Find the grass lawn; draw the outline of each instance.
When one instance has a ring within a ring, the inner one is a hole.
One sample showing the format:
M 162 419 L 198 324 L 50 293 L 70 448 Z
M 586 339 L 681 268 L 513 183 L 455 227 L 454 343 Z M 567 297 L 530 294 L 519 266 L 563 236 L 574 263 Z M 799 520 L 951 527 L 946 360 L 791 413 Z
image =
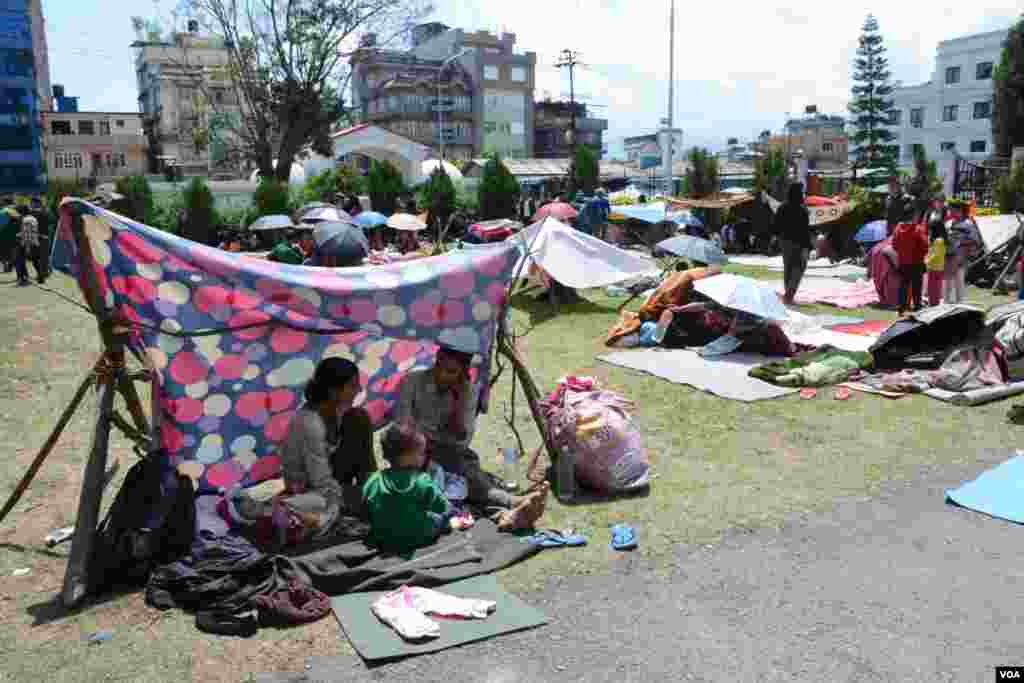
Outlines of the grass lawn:
M 732 402 L 594 360 L 621 301 L 596 290 L 584 293 L 588 300 L 554 314 L 548 306 L 518 297 L 512 319 L 517 330 L 530 332 L 520 341 L 523 354 L 543 392 L 565 374 L 590 375 L 634 400 L 656 476 L 649 496 L 588 505 L 563 506 L 550 498 L 544 526 L 577 528 L 591 539 L 586 548 L 548 552 L 500 574 L 504 586 L 525 594 L 551 576 L 606 572 L 618 558 L 608 547 L 608 525 L 624 520 L 639 529 L 640 554 L 665 567 L 676 544 L 711 543 L 725 528 L 773 525 L 789 512 L 822 508 L 838 497 L 867 494 L 881 481 L 900 477 L 919 464 L 969 461 L 979 448 L 1010 447 L 1014 429 L 1004 420 L 1009 401 L 977 408 L 957 408 L 920 396 L 893 401 L 856 393 L 849 402 L 835 402 L 828 391 L 811 401 L 787 398 L 750 404 Z M 117 596 L 76 615 L 64 615 L 52 602 L 60 591 L 68 545 L 47 551 L 42 539 L 49 530 L 72 524 L 90 435 L 91 405 L 86 403 L 20 503 L 0 527 L 0 680 L 236 681 L 255 671 L 300 670 L 305 656 L 352 653 L 333 618 L 299 629 L 262 631 L 251 640 L 210 637 L 196 631 L 192 619 L 178 611 L 163 613 L 144 607 L 141 593 Z M 5 444 L 0 467 L 0 498 L 6 500 L 100 349 L 91 317 L 37 288 L 15 288 L 13 275 L 0 275 L 0 443 Z M 509 369 L 492 395 L 491 413 L 480 418 L 475 446 L 486 464 L 502 476 L 522 482 L 525 464 L 507 468 L 496 458 L 500 447 L 515 443 L 505 422 L 511 386 Z M 520 392 L 514 420 L 531 451 L 540 441 Z M 825 307 L 801 307 L 804 312 L 827 312 L 891 319 L 894 313 L 874 310 L 847 312 Z M 134 459 L 125 440 L 115 435 L 111 452 L 122 460 L 122 474 Z M 90 646 L 83 639 L 97 630 L 114 631 L 111 641 Z M 750 268 L 730 268 L 735 272 L 780 281 L 781 274 Z M 1007 299 L 971 289 L 971 299 L 986 305 Z M 77 297 L 68 278 L 55 276 L 53 286 Z M 11 576 L 19 568 L 30 568 L 28 576 Z

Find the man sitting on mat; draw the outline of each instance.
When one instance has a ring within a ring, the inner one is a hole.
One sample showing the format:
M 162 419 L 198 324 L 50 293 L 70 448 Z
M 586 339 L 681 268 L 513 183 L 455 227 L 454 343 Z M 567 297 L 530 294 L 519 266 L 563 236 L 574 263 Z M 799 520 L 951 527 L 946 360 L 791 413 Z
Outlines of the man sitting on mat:
M 473 354 L 442 346 L 438 351 L 432 368 L 408 372 L 401 382 L 395 421 L 412 423 L 427 438 L 426 451 L 429 458 L 450 473 L 462 475 L 467 481 L 468 501 L 491 508 L 502 509 L 498 513 L 499 528 L 528 528 L 541 516 L 548 488 L 546 481 L 539 490 L 525 496 L 514 496 L 496 485 L 481 468 L 479 456 L 468 447 L 475 431 L 479 394 L 469 375 Z

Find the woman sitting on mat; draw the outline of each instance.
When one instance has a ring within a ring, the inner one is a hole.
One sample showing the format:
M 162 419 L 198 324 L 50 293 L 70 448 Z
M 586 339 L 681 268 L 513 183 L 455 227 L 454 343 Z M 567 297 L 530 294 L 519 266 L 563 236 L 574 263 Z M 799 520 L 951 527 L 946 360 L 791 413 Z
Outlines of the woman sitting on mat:
M 361 513 L 361 487 L 378 468 L 373 453 L 371 419 L 365 410 L 352 406 L 361 389 L 358 367 L 349 360 L 338 358 L 328 358 L 321 361 L 305 389 L 306 402 L 291 419 L 286 436 L 279 451 L 286 493 L 276 499 L 314 535 L 328 531 L 342 510 L 355 514 Z

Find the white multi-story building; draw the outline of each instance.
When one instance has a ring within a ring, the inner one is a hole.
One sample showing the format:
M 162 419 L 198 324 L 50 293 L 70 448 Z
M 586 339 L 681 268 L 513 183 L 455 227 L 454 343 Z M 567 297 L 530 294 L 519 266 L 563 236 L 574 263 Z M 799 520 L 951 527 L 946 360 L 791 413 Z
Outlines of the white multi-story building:
M 898 136 L 890 143 L 898 149 L 900 167 L 912 166 L 914 146 L 921 145 L 929 158 L 934 160 L 952 157 L 954 152 L 964 159 L 983 160 L 992 153 L 991 123 L 993 90 L 992 73 L 999 61 L 1003 43 L 1009 31 L 1003 30 L 966 36 L 938 43 L 933 77 L 930 81 L 920 85 L 904 87 L 898 83 L 893 93 L 895 107 L 889 128 Z

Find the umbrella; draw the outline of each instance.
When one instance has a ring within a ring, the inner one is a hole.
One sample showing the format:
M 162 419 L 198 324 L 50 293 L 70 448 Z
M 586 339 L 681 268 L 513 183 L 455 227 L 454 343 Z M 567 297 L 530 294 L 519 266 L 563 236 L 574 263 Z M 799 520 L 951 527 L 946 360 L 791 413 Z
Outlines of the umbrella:
M 721 190 L 721 194 L 746 194 L 751 192 L 751 190 L 746 188 L 734 187 L 729 187 Z
M 729 262 L 715 242 L 687 235 L 682 235 L 664 240 L 657 244 L 656 248 L 690 260 L 708 264 L 723 264 Z
M 884 220 L 876 220 L 866 224 L 854 235 L 854 240 L 860 243 L 872 243 L 884 240 L 887 236 L 887 222 Z
M 413 215 L 405 213 L 396 213 L 387 219 L 387 226 L 400 231 L 407 231 L 414 232 L 423 230 L 427 227 L 425 223 L 417 217 Z
M 345 211 L 333 206 L 319 207 L 313 208 L 301 214 L 301 221 L 309 223 L 320 222 L 352 222 L 352 217 Z
M 301 216 L 314 209 L 321 208 L 329 207 L 333 207 L 334 205 L 329 203 L 323 202 L 311 202 L 304 205 L 298 210 L 297 215 Z
M 689 210 L 680 210 L 682 211 L 671 212 L 666 215 L 667 220 L 672 221 L 680 225 L 695 227 L 703 227 L 703 222 Z
M 669 220 L 668 215 L 667 206 L 665 202 L 651 202 L 653 203 L 616 206 L 613 208 L 613 212 L 626 217 L 642 221 L 647 223 L 656 224 Z
M 931 356 L 931 362 L 927 364 L 937 368 L 951 349 L 965 342 L 981 331 L 985 325 L 985 310 L 973 306 L 961 304 L 943 304 L 914 313 L 911 317 L 896 320 L 883 332 L 869 349 L 873 356 L 877 367 L 881 369 L 892 369 L 906 367 L 907 359 L 913 356 Z
M 693 283 L 694 289 L 724 307 L 769 319 L 780 320 L 788 318 L 788 312 L 773 289 L 753 279 L 726 273 L 704 278 Z
M 563 202 L 552 202 L 539 208 L 531 219 L 533 223 L 539 222 L 548 217 L 551 217 L 561 221 L 571 220 L 577 217 L 578 213 L 575 208 L 568 204 Z
M 356 215 L 352 220 L 357 225 L 366 229 L 372 229 L 386 224 L 388 220 L 387 216 L 377 212 L 371 211 L 366 211 Z
M 347 222 L 324 222 L 319 224 L 314 228 L 313 237 L 315 245 L 314 252 L 314 262 L 318 265 L 344 267 L 360 265 L 369 252 L 369 247 L 367 239 L 361 228 Z
M 267 215 L 259 218 L 250 225 L 249 229 L 254 231 L 286 229 L 294 227 L 292 220 L 288 215 Z

